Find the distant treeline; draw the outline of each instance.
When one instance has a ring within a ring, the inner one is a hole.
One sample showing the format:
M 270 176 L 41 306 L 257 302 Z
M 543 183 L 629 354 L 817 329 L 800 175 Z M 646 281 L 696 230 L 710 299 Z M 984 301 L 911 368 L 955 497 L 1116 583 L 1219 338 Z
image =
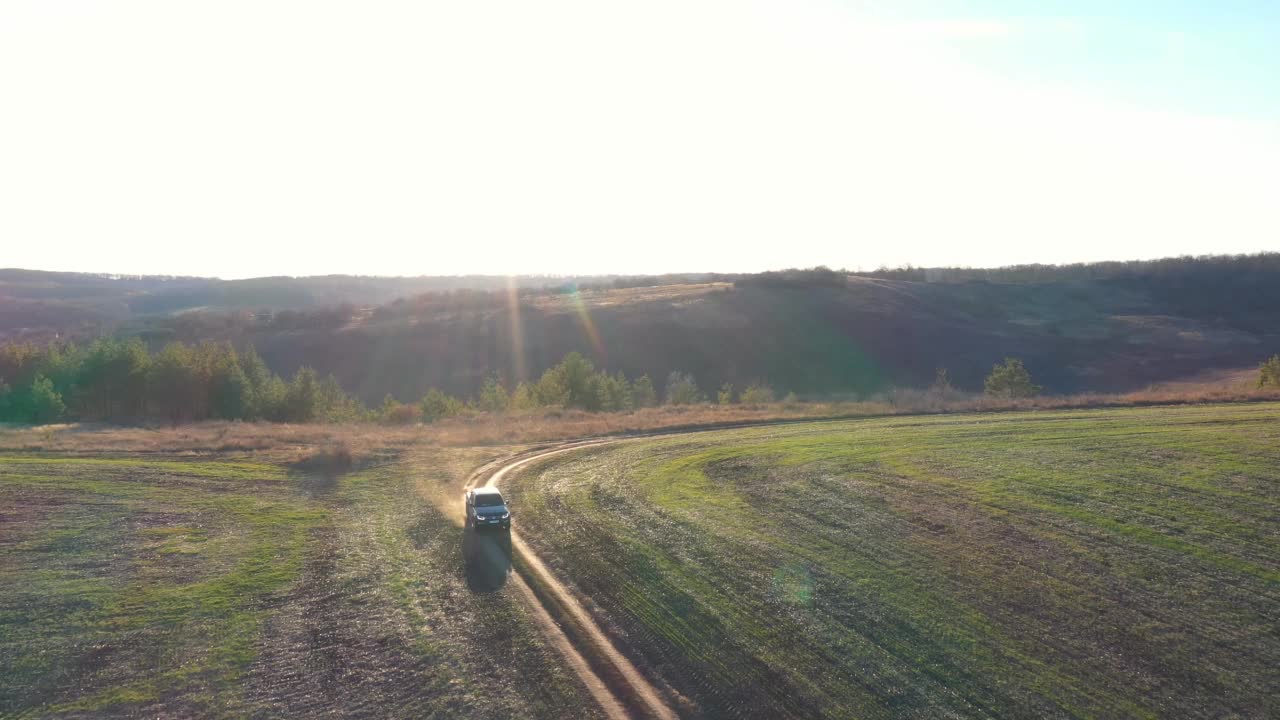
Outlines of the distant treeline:
M 532 382 L 522 382 L 510 389 L 496 377 L 488 378 L 478 397 L 465 401 L 433 389 L 415 403 L 402 403 L 388 394 L 379 408 L 370 409 L 344 390 L 332 375 L 321 380 L 311 368 L 302 367 L 289 381 L 271 372 L 251 347 L 240 353 L 228 343 L 171 343 L 153 354 L 139 338 L 127 340 L 101 339 L 83 348 L 66 342 L 42 346 L 16 343 L 0 344 L 0 421 L 41 424 L 65 420 L 93 420 L 115 422 L 163 421 L 175 424 L 210 419 L 291 422 L 425 422 L 477 412 L 503 412 L 548 407 L 617 412 L 658 405 L 661 397 L 647 374 L 632 381 L 620 372 L 609 374 L 575 351 Z M 668 404 L 689 404 L 707 401 L 691 375 L 676 371 L 667 377 L 663 398 Z M 717 396 L 719 403 L 773 401 L 773 389 L 757 382 L 738 395 L 726 384 Z
M 1150 279 L 1161 280 L 1202 280 L 1215 277 L 1232 278 L 1241 274 L 1280 277 L 1280 253 L 1265 252 L 1256 254 L 1184 256 L 1149 260 L 1117 261 L 1065 264 L 1028 264 L 989 268 L 949 267 L 917 267 L 909 265 L 898 268 L 883 267 L 874 271 L 854 273 L 863 276 L 922 282 L 969 282 L 978 281 L 1010 283 L 1093 282 L 1097 281 Z
M 364 408 L 343 390 L 332 376 L 321 381 L 312 369 L 302 367 L 288 382 L 270 370 L 252 348 L 239 353 L 229 344 L 204 343 L 194 346 L 173 342 L 153 355 L 139 338 L 122 341 L 102 339 L 83 347 L 72 344 L 10 344 L 0 345 L 0 421 L 42 423 L 65 419 L 117 421 L 162 420 L 173 423 L 209 419 L 238 419 L 295 422 L 356 419 Z
M 366 420 L 395 424 L 425 422 L 482 412 L 499 413 L 547 408 L 579 409 L 594 412 L 627 412 L 664 403 L 670 405 L 686 405 L 710 402 L 756 404 L 774 402 L 774 390 L 764 381 L 756 381 L 739 392 L 731 385 L 723 384 L 712 399 L 701 390 L 690 373 L 675 371 L 668 373 L 661 395 L 647 374 L 631 380 L 621 371 L 613 373 L 595 367 L 593 363 L 578 352 L 570 352 L 556 365 L 547 369 L 537 381 L 521 382 L 511 388 L 495 375 L 487 378 L 477 397 L 465 401 L 432 388 L 418 403 L 402 403 L 388 394 L 379 408 L 363 411 Z
M 1275 328 L 1275 314 L 1280 305 L 1280 253 L 1269 252 L 1249 255 L 1187 256 L 1144 261 L 1082 263 L 1063 265 L 1024 265 L 990 269 L 956 268 L 918 268 L 882 269 L 866 275 L 891 279 L 939 283 L 985 282 L 1011 284 L 1090 283 L 1115 285 L 1143 292 L 1165 307 L 1164 311 L 1212 321 L 1221 320 L 1232 326 L 1252 332 L 1266 332 Z
M 833 288 L 842 288 L 847 286 L 849 273 L 844 270 L 833 270 L 824 266 L 805 269 L 790 269 L 778 271 L 771 271 L 742 276 L 735 281 L 736 286 L 743 287 L 792 288 L 798 289 L 824 287 Z

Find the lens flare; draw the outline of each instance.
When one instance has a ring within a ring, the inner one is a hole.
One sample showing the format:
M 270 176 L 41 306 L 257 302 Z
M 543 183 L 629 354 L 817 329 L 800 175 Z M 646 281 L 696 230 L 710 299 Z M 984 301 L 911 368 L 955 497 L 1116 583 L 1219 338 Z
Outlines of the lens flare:
M 525 362 L 524 342 L 520 312 L 520 303 L 517 282 L 515 276 L 507 276 L 507 292 L 510 340 L 510 352 L 514 384 L 527 380 L 527 368 Z
M 807 606 L 812 603 L 813 593 L 813 578 L 808 568 L 798 563 L 791 563 L 778 568 L 775 572 L 773 578 L 773 592 L 788 604 L 800 606 Z
M 592 319 L 588 308 L 576 285 L 568 295 L 569 301 L 577 312 L 582 328 L 601 362 L 607 363 L 607 354 L 597 329 Z

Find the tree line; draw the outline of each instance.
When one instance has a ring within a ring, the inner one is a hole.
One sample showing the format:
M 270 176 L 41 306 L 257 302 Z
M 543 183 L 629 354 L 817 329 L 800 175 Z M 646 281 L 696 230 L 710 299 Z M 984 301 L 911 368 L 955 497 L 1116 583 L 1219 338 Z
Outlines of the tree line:
M 42 424 L 66 419 L 117 422 L 162 421 L 174 424 L 211 419 L 288 422 L 380 422 L 398 424 L 429 422 L 476 413 L 499 413 L 547 408 L 577 409 L 593 412 L 625 412 L 662 404 L 687 405 L 711 402 L 761 404 L 775 402 L 774 388 L 759 380 L 740 390 L 727 382 L 708 398 L 689 372 L 671 371 L 660 390 L 647 374 L 631 380 L 623 373 L 599 369 L 582 354 L 573 351 L 535 380 L 508 386 L 496 375 L 487 378 L 477 396 L 465 400 L 432 388 L 418 401 L 404 404 L 389 394 L 377 408 L 369 408 L 342 388 L 333 375 L 321 379 L 313 369 L 303 366 L 287 380 L 269 369 L 251 346 L 239 352 L 229 343 L 170 343 L 154 353 L 138 338 L 124 340 L 100 339 L 84 347 L 62 342 L 39 346 L 28 343 L 0 343 L 0 421 Z M 1008 358 L 993 367 L 983 386 L 985 395 L 1007 399 L 1034 397 L 1042 391 L 1020 359 Z M 1280 354 L 1261 365 L 1258 386 L 1280 386 Z M 940 369 L 930 390 L 943 398 L 961 394 L 952 387 L 946 369 Z M 795 402 L 793 393 L 784 401 Z
M 889 279 L 925 282 L 960 283 L 978 281 L 1005 283 L 1094 282 L 1113 280 L 1145 280 L 1180 284 L 1222 279 L 1238 278 L 1242 273 L 1274 279 L 1280 276 L 1280 252 L 1264 252 L 1253 254 L 1184 256 L 1132 261 L 1109 261 L 1063 264 L 1027 264 L 988 268 L 956 267 L 920 267 L 909 265 L 897 268 L 882 267 L 872 272 L 859 271 L 853 274 Z
M 47 423 L 63 420 L 122 422 L 161 421 L 175 424 L 209 419 L 288 422 L 427 422 L 479 412 L 495 413 L 542 408 L 578 409 L 596 412 L 620 412 L 665 404 L 682 405 L 708 401 L 690 373 L 671 371 L 660 391 L 646 374 L 634 379 L 598 368 L 580 353 L 572 351 L 535 381 L 521 382 L 510 389 L 497 375 L 487 378 L 477 397 L 465 400 L 432 388 L 415 403 L 403 403 L 388 394 L 380 406 L 371 409 L 343 389 L 333 375 L 321 379 L 313 369 L 303 366 L 288 380 L 271 371 L 251 346 L 239 352 L 229 343 L 170 343 L 153 353 L 140 338 L 121 340 L 103 338 L 85 346 L 62 342 L 40 346 L 28 343 L 0 343 L 0 422 Z M 774 401 L 773 389 L 759 381 L 737 393 L 727 383 L 714 398 L 719 402 L 764 403 Z
M 125 422 L 159 420 L 175 423 L 214 419 L 295 422 L 358 420 L 363 407 L 342 389 L 333 375 L 321 380 L 312 368 L 300 368 L 288 381 L 271 371 L 251 347 L 240 353 L 228 343 L 169 344 L 153 354 L 139 338 L 126 340 L 100 339 L 84 347 L 62 342 L 41 346 L 17 343 L 0 345 L 0 421 L 44 423 L 67 419 Z
M 647 374 L 631 380 L 621 371 L 614 373 L 598 368 L 579 352 L 570 352 L 556 365 L 548 369 L 535 381 L 523 381 L 510 388 L 497 375 L 488 376 L 475 399 L 464 401 L 433 388 L 416 404 L 403 404 L 388 395 L 376 415 L 377 420 L 394 423 L 426 422 L 478 412 L 498 413 L 546 408 L 577 409 L 592 412 L 624 412 L 661 405 L 688 405 L 710 402 L 691 374 L 680 371 L 670 372 L 660 390 Z M 759 380 L 737 393 L 731 384 L 723 385 L 713 400 L 722 404 L 737 403 L 758 404 L 774 401 L 774 390 L 766 383 Z

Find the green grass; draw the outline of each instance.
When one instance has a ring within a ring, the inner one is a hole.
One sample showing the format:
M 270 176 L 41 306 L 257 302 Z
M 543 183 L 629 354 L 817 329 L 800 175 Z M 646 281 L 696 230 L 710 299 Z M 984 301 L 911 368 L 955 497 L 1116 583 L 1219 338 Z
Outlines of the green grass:
M 102 712 L 158 702 L 165 693 L 191 697 L 191 708 L 208 715 L 232 708 L 236 686 L 253 657 L 252 644 L 262 617 L 261 606 L 282 591 L 299 574 L 307 531 L 327 518 L 324 509 L 304 507 L 286 487 L 264 492 L 259 480 L 278 481 L 284 474 L 279 468 L 241 463 L 187 463 L 172 461 L 7 456 L 0 458 L 0 502 L 6 509 L 6 526 L 0 533 L 4 554 L 0 562 L 0 670 L 0 714 L 21 710 Z
M 102 457 L 0 454 L 0 717 L 307 717 L 338 714 L 406 718 L 470 716 L 591 717 L 595 711 L 585 691 L 562 666 L 510 592 L 471 593 L 462 570 L 461 529 L 418 487 L 427 477 L 456 497 L 464 472 L 503 450 L 441 451 L 378 455 L 387 461 L 339 478 L 309 477 L 283 464 L 245 461 L 242 457 L 187 459 L 146 455 Z
M 554 458 L 509 482 L 523 532 L 554 567 L 592 600 L 626 651 L 685 698 L 690 715 L 829 717 L 1275 717 L 1280 711 L 1280 441 L 1280 406 L 1272 404 L 863 420 L 720 432 L 631 442 Z

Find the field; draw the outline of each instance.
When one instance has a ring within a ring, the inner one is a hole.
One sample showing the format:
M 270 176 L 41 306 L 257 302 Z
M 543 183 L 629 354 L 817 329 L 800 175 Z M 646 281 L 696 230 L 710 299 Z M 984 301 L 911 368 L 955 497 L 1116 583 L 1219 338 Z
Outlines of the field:
M 139 445 L 132 454 L 7 452 L 0 456 L 0 717 L 505 717 L 591 717 L 597 712 L 589 697 L 529 619 L 527 606 L 502 589 L 503 570 L 468 561 L 458 518 L 444 498 L 456 499 L 466 473 L 503 450 L 378 447 L 369 441 L 352 468 L 324 454 L 298 458 L 296 445 L 258 451 L 166 452 Z
M 522 538 L 586 603 L 618 646 L 666 692 L 683 715 L 715 717 L 1280 717 L 1280 404 L 1260 404 L 872 419 L 724 431 L 621 442 L 548 458 L 502 484 L 518 509 Z
M 1280 709 L 1280 402 L 1167 407 L 1067 409 L 828 420 L 614 440 L 511 466 L 539 441 L 610 430 L 595 416 L 532 419 L 529 427 L 492 420 L 454 427 L 300 426 L 213 423 L 174 429 L 63 427 L 0 430 L 0 717 L 597 717 L 634 704 L 599 658 L 620 652 L 664 707 L 686 717 L 1275 717 Z M 501 485 L 515 507 L 517 542 L 460 528 L 459 492 L 479 468 L 506 468 Z M 637 430 L 709 420 L 698 412 L 632 419 Z M 555 581 L 588 620 L 569 618 Z

